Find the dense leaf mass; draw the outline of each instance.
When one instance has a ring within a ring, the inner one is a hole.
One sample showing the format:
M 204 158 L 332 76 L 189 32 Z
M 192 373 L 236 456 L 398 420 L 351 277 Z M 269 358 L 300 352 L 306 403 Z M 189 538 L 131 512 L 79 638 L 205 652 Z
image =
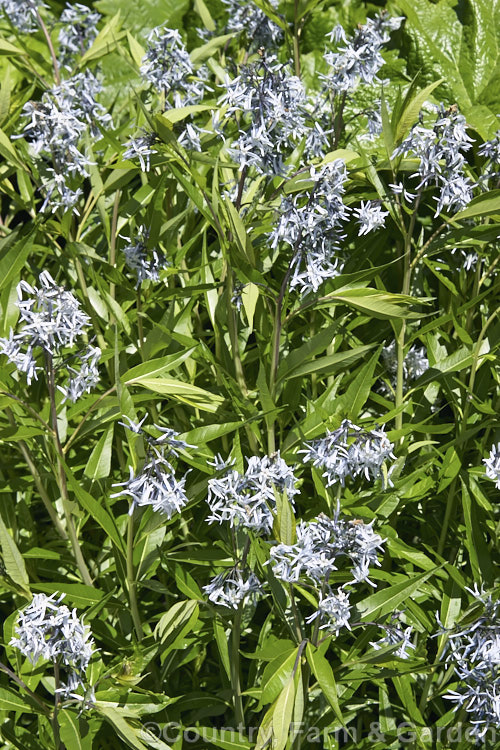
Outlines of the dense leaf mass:
M 101 0 L 79 3 L 0 0 L 0 475 L 0 605 L 3 618 L 0 663 L 0 744 L 9 750 L 187 750 L 315 750 L 465 750 L 500 746 L 500 602 L 498 586 L 498 493 L 500 489 L 499 251 L 500 225 L 500 0 L 243 0 Z

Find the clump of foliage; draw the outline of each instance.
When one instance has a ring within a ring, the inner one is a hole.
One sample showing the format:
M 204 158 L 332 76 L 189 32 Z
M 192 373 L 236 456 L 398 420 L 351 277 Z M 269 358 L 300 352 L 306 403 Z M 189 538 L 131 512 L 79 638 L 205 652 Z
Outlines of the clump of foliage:
M 490 0 L 396 0 L 387 3 L 196 0 L 71 4 L 0 0 L 0 306 L 0 437 L 2 444 L 0 531 L 3 629 L 0 688 L 0 735 L 7 748 L 201 748 L 297 750 L 303 748 L 494 748 L 500 723 L 497 493 L 500 486 L 498 245 L 500 235 L 499 10 Z

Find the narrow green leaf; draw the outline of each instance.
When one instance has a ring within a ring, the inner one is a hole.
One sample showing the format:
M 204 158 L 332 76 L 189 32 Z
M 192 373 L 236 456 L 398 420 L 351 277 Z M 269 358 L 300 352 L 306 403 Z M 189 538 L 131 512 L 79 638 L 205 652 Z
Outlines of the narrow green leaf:
M 96 444 L 90 456 L 84 471 L 85 475 L 92 480 L 102 479 L 108 477 L 110 473 L 111 463 L 112 447 L 114 428 L 114 423 L 111 423 Z
M 65 468 L 69 487 L 74 493 L 78 501 L 83 508 L 98 524 L 106 533 L 108 537 L 112 540 L 119 550 L 125 553 L 125 545 L 124 540 L 118 529 L 112 516 L 91 494 L 86 491 L 76 479 L 66 463 Z
M 492 214 L 500 214 L 500 190 L 492 190 L 473 198 L 467 207 L 453 216 L 453 221 L 459 221 L 477 216 L 486 216 Z
M 346 726 L 340 707 L 335 679 L 330 665 L 324 655 L 310 643 L 307 643 L 306 650 L 306 656 L 312 672 L 316 678 L 324 695 L 342 726 Z
M 186 625 L 193 624 L 197 617 L 199 609 L 197 601 L 191 599 L 185 601 L 177 602 L 161 617 L 154 631 L 155 638 L 160 641 L 163 647 L 167 648 L 180 636 L 186 632 Z
M 404 139 L 409 132 L 412 126 L 417 122 L 420 111 L 423 105 L 427 100 L 432 92 L 446 79 L 440 78 L 417 93 L 407 105 L 403 111 L 396 128 L 395 141 L 399 142 Z
M 92 736 L 90 732 L 88 722 L 81 716 L 67 709 L 61 709 L 58 714 L 58 719 L 61 739 L 66 746 L 72 750 L 92 750 Z
M 280 694 L 276 702 L 272 720 L 273 734 L 273 750 L 284 750 L 288 741 L 290 726 L 292 719 L 296 692 L 294 676 L 292 675 L 288 680 Z
M 8 530 L 0 514 L 0 544 L 2 552 L 2 556 L 5 569 L 10 579 L 19 586 L 27 598 L 31 598 L 29 580 L 25 565 L 24 560 L 14 540 Z
M 393 611 L 406 599 L 415 594 L 424 582 L 440 568 L 436 567 L 433 570 L 424 572 L 381 590 L 369 596 L 357 605 L 359 611 L 361 615 L 362 619 L 373 619 L 373 616 L 380 618 Z
M 143 387 L 163 396 L 169 396 L 174 398 L 179 401 L 192 405 L 200 409 L 211 412 L 215 412 L 225 399 L 217 395 L 198 387 L 179 380 L 163 378 L 143 378 L 133 379 L 126 382 L 126 386 L 137 385 Z

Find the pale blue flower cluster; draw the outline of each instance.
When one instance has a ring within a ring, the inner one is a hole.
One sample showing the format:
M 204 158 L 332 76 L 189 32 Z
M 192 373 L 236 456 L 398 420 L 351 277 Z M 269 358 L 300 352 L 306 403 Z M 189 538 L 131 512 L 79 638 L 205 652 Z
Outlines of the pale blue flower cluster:
M 23 134 L 35 155 L 40 155 L 49 161 L 51 165 L 42 172 L 43 188 L 46 196 L 41 211 L 50 206 L 52 210 L 73 208 L 82 194 L 81 188 L 74 189 L 68 180 L 77 176 L 84 177 L 88 176 L 88 167 L 91 163 L 82 149 L 83 136 L 87 130 L 95 137 L 99 132 L 98 126 L 108 126 L 112 119 L 102 106 L 98 104 L 96 98 L 102 88 L 100 83 L 90 71 L 86 71 L 66 80 L 59 85 L 44 93 L 40 102 L 29 102 L 23 106 L 23 116 L 30 119 L 24 128 Z
M 164 27 L 155 27 L 148 36 L 148 45 L 140 70 L 142 77 L 156 88 L 159 93 L 163 94 L 165 107 L 182 107 L 199 103 L 207 90 L 206 80 L 209 71 L 202 65 L 196 72 L 178 30 Z
M 230 468 L 226 468 L 223 476 L 212 478 L 208 481 L 208 496 L 207 501 L 211 512 L 207 522 L 228 523 L 232 527 L 244 527 L 257 533 L 270 534 L 276 511 L 276 492 L 285 493 L 293 505 L 293 498 L 299 491 L 296 487 L 296 480 L 292 468 L 280 457 L 279 452 L 272 457 L 261 457 L 253 456 L 247 459 L 247 469 L 243 475 Z
M 386 464 L 390 459 L 395 460 L 393 452 L 394 444 L 390 442 L 385 433 L 383 427 L 375 430 L 367 431 L 346 419 L 342 423 L 338 429 L 327 433 L 326 437 L 306 443 L 306 449 L 299 452 L 304 453 L 304 462 L 310 462 L 316 467 L 323 470 L 323 475 L 327 480 L 327 487 L 339 482 L 343 487 L 347 478 L 356 478 L 362 474 L 367 480 L 381 478 L 383 487 L 390 483 L 390 476 L 393 466 L 387 468 Z
M 475 185 L 470 178 L 465 175 L 464 170 L 466 161 L 464 153 L 471 148 L 473 140 L 466 132 L 467 122 L 454 106 L 446 111 L 442 106 L 437 109 L 436 119 L 432 128 L 425 127 L 421 124 L 415 125 L 406 139 L 394 150 L 392 157 L 415 155 L 419 160 L 418 170 L 413 176 L 419 178 L 418 190 L 434 185 L 440 187 L 435 217 L 445 208 L 451 213 L 464 208 L 473 197 L 472 189 Z
M 99 13 L 93 12 L 86 6 L 79 3 L 72 4 L 67 3 L 65 8 L 60 17 L 61 28 L 58 35 L 60 64 L 70 70 L 76 58 L 83 55 L 90 47 L 97 36 L 98 32 L 97 25 L 101 17 Z
M 85 673 L 92 655 L 96 651 L 90 629 L 77 614 L 76 609 L 71 610 L 65 605 L 61 604 L 64 594 L 57 599 L 55 593 L 49 596 L 42 593 L 34 595 L 31 603 L 20 612 L 15 629 L 16 637 L 12 638 L 9 645 L 17 649 L 35 665 L 40 658 L 56 663 L 67 672 L 66 680 L 57 689 L 63 698 L 74 698 L 81 701 L 92 702 L 92 690 L 88 690 Z M 84 696 L 75 692 L 80 688 L 85 691 Z
M 342 272 L 343 263 L 339 256 L 341 240 L 345 238 L 341 231 L 350 211 L 343 202 L 347 172 L 343 160 L 337 159 L 318 168 L 312 167 L 304 175 L 304 183 L 313 185 L 298 195 L 282 197 L 278 215 L 278 222 L 269 236 L 272 249 L 284 243 L 292 248 L 290 288 L 299 288 L 302 294 L 317 290 L 324 281 L 337 275 Z
M 66 348 L 73 347 L 77 339 L 85 334 L 90 321 L 89 316 L 81 310 L 80 304 L 74 294 L 57 285 L 48 272 L 44 270 L 39 277 L 40 287 L 33 287 L 23 280 L 17 286 L 20 319 L 24 323 L 18 333 L 11 331 L 9 337 L 0 339 L 0 353 L 6 355 L 19 371 L 25 373 L 29 385 L 45 366 L 38 363 L 39 354 L 44 352 L 51 357 L 60 359 L 64 357 Z M 66 398 L 75 401 L 97 384 L 99 377 L 97 366 L 101 353 L 99 348 L 85 345 L 83 352 L 77 354 L 73 361 L 80 360 L 80 369 L 67 366 L 70 376 L 68 385 L 64 388 L 60 387 Z
M 472 736 L 479 740 L 484 738 L 490 728 L 497 728 L 500 724 L 500 600 L 493 600 L 491 596 L 487 596 L 476 588 L 469 591 L 483 605 L 484 610 L 482 615 L 462 626 L 458 626 L 450 631 L 443 628 L 442 632 L 447 634 L 447 642 L 445 660 L 447 665 L 453 669 L 458 682 L 454 690 L 449 689 L 444 697 L 456 703 L 456 709 L 464 707 L 472 726 Z
M 381 52 L 382 47 L 390 40 L 390 33 L 398 29 L 404 19 L 400 17 L 391 17 L 383 13 L 373 18 L 368 19 L 365 25 L 360 26 L 351 38 L 347 37 L 342 26 L 336 26 L 329 35 L 331 41 L 335 41 L 338 46 L 336 52 L 326 52 L 324 58 L 330 69 L 327 73 L 320 76 L 323 80 L 326 87 L 335 94 L 342 92 L 352 92 L 360 82 L 367 84 L 372 84 L 378 80 L 377 75 L 384 62 Z
M 283 33 L 280 27 L 265 14 L 265 12 L 251 2 L 241 2 L 241 0 L 222 0 L 228 11 L 228 18 L 226 26 L 227 32 L 244 33 L 249 43 L 249 48 L 253 51 L 262 47 L 268 50 L 279 45 L 283 38 Z M 275 11 L 279 8 L 277 0 L 269 0 L 270 7 Z
M 189 502 L 185 489 L 186 475 L 180 479 L 176 478 L 174 468 L 171 463 L 171 458 L 179 456 L 178 449 L 195 448 L 179 438 L 177 433 L 172 429 L 153 425 L 153 430 L 162 433 L 155 438 L 142 427 L 146 417 L 141 422 L 135 423 L 129 419 L 128 423 L 120 423 L 127 429 L 134 433 L 143 437 L 147 445 L 147 457 L 141 469 L 137 474 L 130 466 L 130 476 L 127 481 L 114 484 L 115 487 L 124 487 L 111 497 L 129 497 L 131 501 L 129 513 L 133 514 L 135 507 L 142 507 L 151 506 L 154 511 L 165 515 L 168 520 L 179 511 Z
M 260 582 L 257 576 L 251 571 L 246 570 L 242 572 L 237 566 L 227 571 L 217 575 L 203 589 L 212 603 L 220 606 L 224 606 L 237 609 L 244 600 L 246 604 L 254 605 L 259 597 L 264 593 Z
M 125 263 L 136 275 L 136 287 L 139 287 L 146 279 L 157 283 L 160 278 L 160 271 L 169 265 L 167 260 L 161 252 L 155 249 L 148 249 L 149 231 L 143 224 L 137 229 L 137 234 L 133 241 L 130 237 L 121 237 L 128 242 L 122 249 L 125 257 Z
M 43 8 L 48 8 L 47 4 L 38 0 L 0 0 L 0 10 L 6 15 L 13 26 L 19 31 L 25 33 L 31 33 L 35 31 L 39 28 L 37 20 L 37 13 Z

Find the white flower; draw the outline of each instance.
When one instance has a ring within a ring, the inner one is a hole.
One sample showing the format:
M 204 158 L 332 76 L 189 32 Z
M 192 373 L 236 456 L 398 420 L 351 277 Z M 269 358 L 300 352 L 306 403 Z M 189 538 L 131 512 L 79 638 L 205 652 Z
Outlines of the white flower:
M 301 522 L 296 526 L 297 542 L 291 545 L 281 543 L 270 547 L 270 563 L 276 577 L 287 582 L 296 582 L 304 576 L 319 584 L 328 579 L 332 571 L 339 569 L 343 558 L 347 558 L 352 565 L 350 572 L 354 579 L 348 583 L 367 582 L 373 585 L 368 577 L 370 565 L 379 565 L 377 551 L 382 548 L 384 540 L 373 531 L 372 525 L 340 519 L 337 513 L 333 520 L 322 514 L 311 522 Z
M 353 91 L 358 85 L 360 81 L 366 84 L 372 84 L 378 80 L 377 74 L 384 62 L 381 52 L 382 47 L 390 40 L 390 32 L 398 29 L 404 19 L 400 17 L 391 18 L 386 14 L 380 14 L 374 18 L 368 19 L 365 25 L 359 27 L 351 38 L 347 37 L 342 27 L 337 26 L 327 36 L 339 45 L 337 52 L 328 52 L 323 56 L 330 69 L 327 74 L 319 74 L 327 87 L 335 93 Z
M 233 470 L 228 470 L 224 476 L 208 480 L 208 496 L 207 500 L 211 513 L 207 520 L 211 523 L 216 522 L 220 523 L 229 522 L 231 527 L 240 525 L 259 533 L 271 533 L 276 507 L 275 492 L 286 492 L 288 499 L 293 503 L 293 496 L 299 492 L 295 486 L 296 480 L 292 470 L 280 456 L 279 452 L 272 457 L 265 456 L 261 458 L 254 456 L 247 459 L 248 466 L 244 476 Z
M 338 635 L 341 629 L 345 627 L 350 630 L 350 613 L 349 594 L 340 587 L 335 594 L 331 588 L 326 594 L 320 593 L 318 607 L 317 611 L 307 618 L 307 622 L 311 622 L 315 619 L 319 617 L 322 623 L 319 629 L 327 629 Z
M 203 587 L 210 601 L 217 605 L 221 605 L 237 609 L 241 602 L 249 598 L 252 603 L 255 603 L 257 597 L 263 594 L 261 583 L 255 574 L 250 571 L 244 576 L 238 568 L 232 568 L 227 572 L 221 573 L 211 580 L 209 584 Z
M 160 278 L 160 271 L 169 266 L 168 262 L 161 252 L 155 249 L 148 249 L 147 245 L 149 237 L 149 232 L 143 224 L 138 230 L 136 238 L 133 242 L 131 238 L 120 235 L 128 244 L 123 247 L 123 251 L 126 265 L 135 272 L 137 278 L 136 287 L 139 287 L 143 281 L 148 280 L 158 282 Z
M 469 150 L 473 141 L 466 132 L 467 123 L 464 117 L 458 113 L 456 107 L 451 108 L 446 112 L 442 106 L 437 109 L 436 120 L 432 128 L 426 128 L 419 124 L 414 126 L 409 135 L 394 151 L 391 158 L 412 154 L 419 158 L 419 168 L 414 175 L 420 178 L 418 189 L 434 184 L 440 187 L 440 193 L 437 199 L 436 217 L 444 207 L 454 211 L 464 208 L 472 198 L 472 190 L 475 184 L 463 174 L 466 161 L 462 152 Z
M 64 594 L 55 600 L 57 593 L 50 596 L 43 594 L 35 594 L 31 603 L 21 611 L 15 629 L 16 637 L 11 638 L 10 645 L 18 649 L 35 665 L 40 657 L 63 666 L 68 674 L 68 682 L 59 689 L 64 697 L 76 697 L 83 701 L 82 696 L 73 694 L 78 687 L 85 687 L 85 672 L 91 657 L 95 650 L 90 628 L 77 616 L 76 609 L 71 610 L 66 606 L 60 604 Z
M 488 458 L 482 460 L 486 468 L 486 476 L 494 481 L 496 489 L 500 489 L 500 443 L 495 446 L 493 444 Z
M 361 201 L 361 207 L 353 209 L 353 213 L 357 216 L 360 227 L 358 234 L 360 236 L 364 235 L 375 229 L 385 226 L 385 218 L 389 212 L 387 211 L 383 211 L 379 201 Z
M 0 0 L 0 10 L 6 14 L 12 24 L 18 31 L 26 33 L 32 33 L 38 29 L 37 16 L 37 12 L 42 8 L 48 8 L 47 4 L 38 0 Z
M 83 55 L 89 48 L 98 34 L 97 25 L 101 17 L 99 13 L 93 12 L 87 7 L 79 3 L 71 4 L 67 3 L 65 8 L 60 17 L 60 23 L 63 25 L 59 32 L 59 55 L 61 60 L 61 64 L 71 70 L 73 57 Z
M 367 480 L 381 478 L 383 487 L 390 482 L 391 466 L 387 471 L 385 467 L 388 459 L 395 459 L 393 452 L 394 444 L 389 441 L 384 431 L 383 427 L 377 430 L 365 431 L 348 420 L 344 420 L 339 429 L 328 433 L 326 437 L 306 443 L 306 450 L 298 451 L 305 454 L 303 462 L 311 462 L 315 466 L 324 470 L 323 476 L 327 479 L 327 487 L 339 481 L 343 486 L 347 477 L 355 478 L 363 474 Z
M 393 653 L 398 657 L 402 659 L 408 659 L 411 655 L 407 649 L 415 649 L 415 645 L 411 642 L 412 632 L 412 628 L 410 625 L 403 630 L 400 619 L 402 612 L 396 612 L 391 617 L 390 624 L 378 626 L 383 630 L 384 635 L 379 640 L 374 642 L 369 643 L 376 651 L 388 645 L 398 645 L 398 649 Z
M 500 694 L 499 687 L 500 665 L 500 600 L 494 600 L 480 591 L 475 586 L 474 590 L 467 589 L 480 602 L 484 605 L 484 613 L 464 626 L 457 625 L 453 630 L 442 629 L 441 633 L 446 633 L 448 638 L 445 652 L 445 666 L 453 668 L 459 685 L 456 690 L 449 690 L 444 697 L 456 703 L 457 707 L 464 707 L 472 726 L 472 736 L 478 739 L 483 738 L 490 728 L 497 728 L 500 723 Z
M 165 94 L 165 106 L 172 106 L 168 100 L 169 94 L 172 94 L 174 107 L 180 107 L 199 103 L 208 87 L 203 79 L 209 74 L 205 68 L 198 70 L 196 77 L 193 65 L 178 30 L 159 27 L 155 27 L 148 36 L 148 45 L 141 65 L 140 72 L 144 79 L 154 85 L 157 89 Z

